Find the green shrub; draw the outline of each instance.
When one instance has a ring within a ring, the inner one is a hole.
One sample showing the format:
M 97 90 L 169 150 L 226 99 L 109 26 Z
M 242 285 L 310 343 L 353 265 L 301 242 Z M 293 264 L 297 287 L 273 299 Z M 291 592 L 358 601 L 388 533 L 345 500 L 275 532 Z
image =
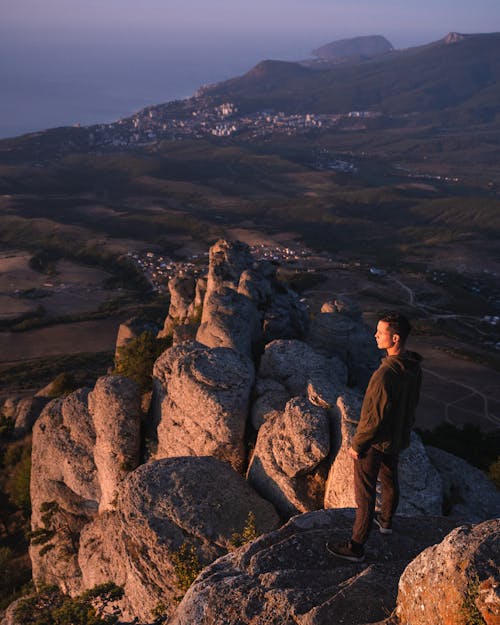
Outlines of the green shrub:
M 235 548 L 237 548 L 247 543 L 252 541 L 257 538 L 260 534 L 257 530 L 255 516 L 253 512 L 249 512 L 245 525 L 241 533 L 236 532 L 232 534 L 230 541 L 231 545 Z
M 48 586 L 41 588 L 39 592 L 19 602 L 14 614 L 17 621 L 23 625 L 111 625 L 118 622 L 118 615 L 104 615 L 103 613 L 111 601 L 115 601 L 123 596 L 123 590 L 115 585 L 110 583 L 97 586 L 75 598 L 71 598 L 65 595 L 55 586 Z
M 23 512 L 27 518 L 31 512 L 30 489 L 31 459 L 31 446 L 29 442 L 24 442 L 21 444 L 14 444 L 10 445 L 6 452 L 3 460 L 4 470 L 8 476 L 5 482 L 5 491 L 14 505 Z
M 186 542 L 185 541 L 178 551 L 172 553 L 171 558 L 177 578 L 177 584 L 180 590 L 185 593 L 189 588 L 201 571 L 202 567 L 199 561 L 195 547 Z
M 149 331 L 145 331 L 119 348 L 115 367 L 113 373 L 126 376 L 134 380 L 144 392 L 151 387 L 152 373 L 154 362 L 171 344 L 171 338 L 167 339 L 157 339 L 153 333 Z
M 479 580 L 476 575 L 469 583 L 466 592 L 463 603 L 460 610 L 461 615 L 463 618 L 464 625 L 486 625 L 484 620 L 476 605 L 475 601 L 478 595 L 479 585 Z

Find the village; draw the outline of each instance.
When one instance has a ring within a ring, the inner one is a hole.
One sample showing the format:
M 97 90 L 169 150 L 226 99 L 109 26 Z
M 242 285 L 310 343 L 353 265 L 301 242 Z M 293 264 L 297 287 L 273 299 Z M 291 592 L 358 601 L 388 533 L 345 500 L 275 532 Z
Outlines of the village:
M 126 257 L 143 273 L 150 283 L 153 290 L 161 294 L 168 292 L 168 281 L 175 276 L 180 276 L 188 274 L 198 276 L 206 272 L 208 264 L 208 252 L 193 255 L 185 260 L 177 261 L 157 252 L 149 251 L 129 252 Z M 260 244 L 250 246 L 250 250 L 256 260 L 264 260 L 282 263 L 310 258 L 312 251 L 305 247 L 297 248 Z
M 287 114 L 281 111 L 266 110 L 252 113 L 238 115 L 238 109 L 235 104 L 228 102 L 217 106 L 202 101 L 203 105 L 198 104 L 187 113 L 178 118 L 165 114 L 162 107 L 151 107 L 143 109 L 133 116 L 119 120 L 112 124 L 103 124 L 90 128 L 89 142 L 93 147 L 104 146 L 120 148 L 151 143 L 161 140 L 177 140 L 189 138 L 198 139 L 209 137 L 228 137 L 241 134 L 247 139 L 254 139 L 277 133 L 289 136 L 333 128 L 343 119 L 351 119 L 359 125 L 360 121 L 382 117 L 382 113 L 369 111 L 352 111 L 346 114 L 325 114 L 305 113 Z M 195 99 L 189 99 L 185 101 L 187 108 L 194 103 Z

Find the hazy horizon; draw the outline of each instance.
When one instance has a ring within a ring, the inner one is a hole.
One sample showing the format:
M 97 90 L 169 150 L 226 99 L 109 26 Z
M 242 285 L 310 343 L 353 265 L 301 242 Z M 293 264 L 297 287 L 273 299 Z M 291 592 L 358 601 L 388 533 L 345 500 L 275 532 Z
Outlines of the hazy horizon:
M 375 34 L 383 35 L 398 49 L 438 40 L 450 32 L 491 32 L 500 28 L 500 5 L 490 0 L 479 0 L 473 6 L 464 0 L 422 1 L 417 5 L 401 7 L 397 0 L 386 0 L 374 6 L 367 0 L 362 0 L 353 7 L 350 3 L 328 0 L 287 0 L 286 4 L 277 0 L 256 0 L 252 5 L 226 0 L 212 0 L 209 6 L 201 0 L 146 0 L 139 6 L 129 0 L 110 0 L 105 4 L 91 0 L 83 5 L 72 0 L 3 0 L 0 15 L 0 138 L 62 125 L 104 123 L 113 121 L 146 106 L 189 96 L 201 85 L 226 79 L 245 72 L 262 59 L 298 60 L 310 57 L 312 49 L 338 39 Z

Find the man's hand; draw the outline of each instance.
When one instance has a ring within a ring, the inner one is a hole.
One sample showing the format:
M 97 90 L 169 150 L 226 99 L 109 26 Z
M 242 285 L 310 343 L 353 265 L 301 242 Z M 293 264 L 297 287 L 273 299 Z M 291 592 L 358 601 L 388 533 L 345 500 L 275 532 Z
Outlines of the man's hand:
M 359 458 L 359 453 L 356 451 L 351 447 L 349 447 L 348 452 L 351 457 L 356 460 L 360 459 Z

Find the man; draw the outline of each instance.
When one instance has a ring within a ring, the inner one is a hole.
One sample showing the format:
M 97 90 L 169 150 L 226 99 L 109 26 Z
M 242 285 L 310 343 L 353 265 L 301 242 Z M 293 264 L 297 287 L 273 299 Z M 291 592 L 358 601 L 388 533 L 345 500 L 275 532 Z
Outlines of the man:
M 398 467 L 398 457 L 401 450 L 409 446 L 411 430 L 415 419 L 415 410 L 418 402 L 421 383 L 421 358 L 417 353 L 406 351 L 405 344 L 411 328 L 407 318 L 400 314 L 392 312 L 380 317 L 375 335 L 378 348 L 386 350 L 387 355 L 370 379 L 363 401 L 359 423 L 348 454 L 354 459 L 354 485 L 357 508 L 351 540 L 346 543 L 328 543 L 327 548 L 334 556 L 355 562 L 362 562 L 364 558 L 364 545 L 367 540 L 374 520 L 382 534 L 392 534 L 392 518 L 399 502 Z M 382 490 L 380 511 L 375 517 L 376 485 L 379 477 Z

